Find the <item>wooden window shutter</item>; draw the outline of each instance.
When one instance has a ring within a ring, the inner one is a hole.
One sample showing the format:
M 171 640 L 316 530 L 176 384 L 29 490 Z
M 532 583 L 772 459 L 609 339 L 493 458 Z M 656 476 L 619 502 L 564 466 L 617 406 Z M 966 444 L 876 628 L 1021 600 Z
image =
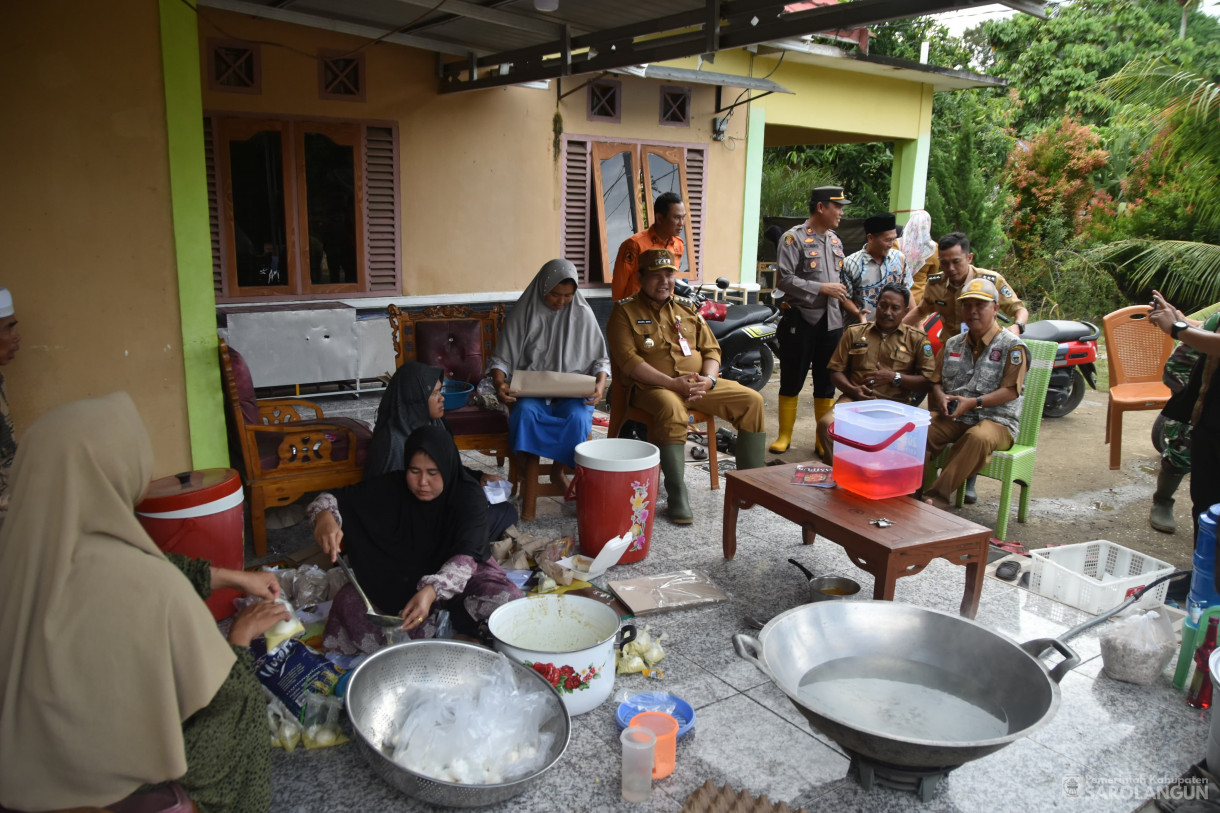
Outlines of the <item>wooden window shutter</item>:
M 396 181 L 397 144 L 393 127 L 368 126 L 364 143 L 366 250 L 368 291 L 401 294 L 399 269 L 400 243 L 398 193 Z
M 561 184 L 563 192 L 562 217 L 561 256 L 576 265 L 580 284 L 589 283 L 590 215 L 592 188 L 590 172 L 590 141 L 568 139 L 564 146 Z
M 698 267 L 698 278 L 702 279 L 703 259 L 703 238 L 705 199 L 705 168 L 707 153 L 706 148 L 688 148 L 686 152 L 687 200 L 688 225 L 691 241 L 692 275 Z
M 222 264 L 221 235 L 214 137 L 213 136 L 213 122 L 211 117 L 204 117 L 205 170 L 208 199 L 209 222 L 214 294 L 217 299 L 224 296 L 224 277 Z

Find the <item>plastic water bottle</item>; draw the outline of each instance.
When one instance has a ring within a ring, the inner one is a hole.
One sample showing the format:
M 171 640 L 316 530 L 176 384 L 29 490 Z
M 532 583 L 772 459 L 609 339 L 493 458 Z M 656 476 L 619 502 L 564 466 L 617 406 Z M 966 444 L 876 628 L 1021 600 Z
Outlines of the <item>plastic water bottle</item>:
M 1199 528 L 1194 550 L 1191 586 L 1187 607 L 1194 605 L 1210 606 L 1220 605 L 1220 594 L 1216 590 L 1214 578 L 1216 553 L 1217 525 L 1220 520 L 1220 503 L 1210 507 L 1199 519 Z

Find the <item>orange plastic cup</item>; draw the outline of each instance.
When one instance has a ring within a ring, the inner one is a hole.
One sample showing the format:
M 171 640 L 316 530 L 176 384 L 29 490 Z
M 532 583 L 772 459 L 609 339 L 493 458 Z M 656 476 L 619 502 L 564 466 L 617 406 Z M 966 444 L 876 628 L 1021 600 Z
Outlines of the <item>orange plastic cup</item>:
M 652 776 L 654 780 L 665 778 L 674 772 L 676 757 L 676 743 L 679 724 L 675 718 L 667 713 L 656 711 L 645 711 L 631 718 L 629 725 L 645 727 L 653 732 L 656 738 Z

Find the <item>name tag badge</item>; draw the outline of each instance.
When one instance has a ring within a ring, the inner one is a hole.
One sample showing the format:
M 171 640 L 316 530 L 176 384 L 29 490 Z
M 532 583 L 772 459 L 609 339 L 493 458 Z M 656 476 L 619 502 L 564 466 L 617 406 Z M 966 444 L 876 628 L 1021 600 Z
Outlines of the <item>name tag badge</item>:
M 641 319 L 636 321 L 636 325 L 652 325 L 652 319 Z
M 943 306 L 947 305 L 947 302 L 943 300 L 935 300 L 935 304 L 938 305 Z
M 677 332 L 679 345 L 683 355 L 688 357 L 692 355 L 692 353 L 688 342 L 685 336 L 681 332 L 681 321 L 679 318 L 674 325 Z
M 859 348 L 868 346 L 868 341 L 858 341 L 853 343 L 853 347 Z

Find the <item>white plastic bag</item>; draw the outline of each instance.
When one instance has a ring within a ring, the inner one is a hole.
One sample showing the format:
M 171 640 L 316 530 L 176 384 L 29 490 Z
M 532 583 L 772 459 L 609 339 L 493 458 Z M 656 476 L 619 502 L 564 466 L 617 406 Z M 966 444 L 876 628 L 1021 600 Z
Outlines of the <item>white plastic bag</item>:
M 1163 612 L 1152 611 L 1143 614 L 1127 616 L 1109 625 L 1101 635 L 1100 646 L 1105 674 L 1112 678 L 1141 685 L 1149 685 L 1154 683 L 1176 651 L 1172 626 Z
M 468 784 L 497 784 L 527 775 L 544 766 L 554 735 L 540 731 L 554 698 L 549 689 L 541 686 L 520 686 L 508 660 L 501 654 L 495 667 L 485 676 L 474 677 L 471 683 L 446 687 L 420 687 L 403 695 L 399 702 L 399 715 L 388 743 L 394 747 L 392 758 L 399 764 L 419 774 L 444 781 Z

